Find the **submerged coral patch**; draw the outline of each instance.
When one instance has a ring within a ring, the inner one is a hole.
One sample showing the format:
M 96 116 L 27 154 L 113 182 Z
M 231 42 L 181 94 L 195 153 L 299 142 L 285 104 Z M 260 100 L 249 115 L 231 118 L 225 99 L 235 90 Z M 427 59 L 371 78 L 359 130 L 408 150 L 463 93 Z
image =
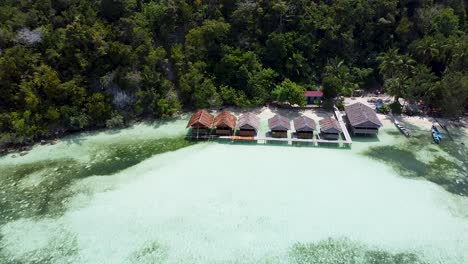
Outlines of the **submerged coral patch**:
M 0 245 L 0 259 L 6 264 L 37 264 L 76 263 L 78 251 L 78 244 L 76 236 L 63 227 L 47 222 L 49 221 L 38 222 L 33 226 L 23 221 L 20 221 L 4 226 L 1 231 L 7 234 L 14 232 L 30 239 L 22 242 L 21 238 L 8 236 L 8 239 L 2 239 Z M 26 227 L 35 227 L 30 229 Z
M 293 262 L 297 264 L 423 264 L 427 263 L 420 259 L 420 258 L 417 254 L 408 252 L 398 252 L 394 253 L 383 250 L 368 247 L 359 243 L 346 239 L 328 239 L 313 243 L 299 243 L 294 245 L 290 252 L 290 256 Z
M 164 263 L 167 259 L 168 255 L 167 251 L 169 250 L 166 247 L 157 242 L 153 242 L 149 243 L 139 250 L 135 251 L 130 257 L 129 259 L 129 263 L 151 264 L 155 264 Z
M 66 207 L 67 201 L 74 193 L 69 187 L 76 180 L 92 176 L 102 176 L 111 175 L 137 164 L 154 155 L 183 148 L 195 144 L 182 138 L 166 138 L 162 139 L 140 140 L 128 140 L 111 144 L 100 144 L 95 146 L 91 155 L 91 161 L 85 164 L 81 161 L 69 158 L 49 160 L 44 160 L 28 163 L 7 166 L 3 166 L 0 178 L 0 224 L 23 217 L 55 216 L 62 214 Z
M 376 146 L 378 147 L 373 147 L 366 151 L 365 154 L 375 159 L 378 159 L 389 163 L 393 165 L 402 173 L 407 175 L 416 176 L 422 176 L 427 173 L 427 169 L 426 164 L 418 160 L 414 154 L 414 153 L 408 150 L 400 148 L 396 146 Z
M 452 158 L 440 146 L 429 145 L 438 152 L 428 152 L 424 145 L 418 152 L 407 146 L 407 138 L 397 139 L 382 132 L 377 140 L 356 141 L 350 150 L 342 151 L 326 148 L 293 148 L 221 144 L 204 144 L 155 157 L 151 155 L 192 145 L 182 138 L 164 139 L 153 129 L 143 130 L 138 127 L 134 129 L 79 137 L 80 141 L 59 143 L 53 146 L 39 146 L 23 157 L 0 159 L 0 178 L 1 221 L 0 228 L 0 263 L 14 264 L 53 263 L 282 263 L 406 264 L 437 263 L 457 264 L 466 262 L 467 198 L 453 195 L 424 181 L 405 179 L 399 176 L 421 177 L 430 172 L 464 178 L 457 173 L 465 168 L 457 158 Z M 357 154 L 375 147 L 393 144 L 394 148 L 372 153 L 375 157 L 397 165 L 399 175 L 387 165 Z
M 464 146 L 448 139 L 437 146 L 433 145 L 427 136 L 420 132 L 401 144 L 391 145 L 375 146 L 370 148 L 362 153 L 371 158 L 382 161 L 390 165 L 402 175 L 412 177 L 422 177 L 440 185 L 450 192 L 455 194 L 468 196 L 468 152 Z M 423 156 L 425 160 L 421 160 Z

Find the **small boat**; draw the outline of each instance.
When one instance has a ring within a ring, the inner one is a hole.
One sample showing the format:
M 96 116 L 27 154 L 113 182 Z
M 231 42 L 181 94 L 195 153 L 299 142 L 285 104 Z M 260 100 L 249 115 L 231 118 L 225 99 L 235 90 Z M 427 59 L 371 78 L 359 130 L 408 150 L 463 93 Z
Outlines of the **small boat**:
M 411 137 L 411 132 L 404 126 L 398 121 L 395 119 L 394 118 L 394 122 L 397 128 L 407 137 Z
M 434 143 L 439 144 L 440 144 L 441 140 L 442 140 L 442 136 L 439 131 L 436 127 L 437 126 L 433 125 L 431 131 L 432 129 L 432 136 Z

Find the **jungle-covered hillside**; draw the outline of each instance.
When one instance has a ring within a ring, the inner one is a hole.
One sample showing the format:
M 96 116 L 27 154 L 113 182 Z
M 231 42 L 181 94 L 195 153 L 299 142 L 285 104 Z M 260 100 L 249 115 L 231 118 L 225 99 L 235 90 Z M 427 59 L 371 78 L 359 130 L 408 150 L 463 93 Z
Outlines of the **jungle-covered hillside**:
M 261 105 L 275 100 L 304 104 L 303 91 L 322 88 L 328 101 L 339 95 L 351 95 L 355 89 L 370 89 L 382 86 L 388 94 L 423 104 L 429 109 L 446 116 L 457 116 L 466 111 L 468 98 L 468 69 L 467 6 L 463 0 L 289 0 L 158 0 L 0 0 L 0 144 L 27 142 L 46 136 L 99 127 L 119 127 L 134 119 L 169 117 L 184 107 L 199 108 L 225 105 L 248 106 Z

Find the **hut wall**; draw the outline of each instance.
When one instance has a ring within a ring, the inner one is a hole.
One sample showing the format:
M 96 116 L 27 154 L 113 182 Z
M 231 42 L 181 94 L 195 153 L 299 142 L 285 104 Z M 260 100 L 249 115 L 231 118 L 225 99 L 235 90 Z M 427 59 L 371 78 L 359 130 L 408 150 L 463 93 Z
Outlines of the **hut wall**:
M 370 128 L 356 127 L 352 127 L 353 134 L 371 135 L 375 135 L 378 134 L 378 128 Z
M 322 132 L 321 135 L 321 136 L 323 139 L 332 140 L 338 140 L 339 138 L 339 134 L 335 133 L 326 133 Z
M 191 135 L 195 137 L 198 136 L 205 136 L 210 134 L 210 130 L 205 127 L 192 127 L 191 131 Z
M 238 133 L 239 136 L 256 136 L 257 134 L 258 133 L 254 130 L 242 129 L 240 129 Z
M 232 130 L 229 128 L 217 128 L 215 132 L 217 136 L 218 135 L 223 136 L 228 136 L 233 134 L 233 130 Z
M 296 132 L 296 136 L 301 139 L 312 139 L 313 137 L 313 132 Z
M 192 136 L 205 136 L 211 133 L 210 128 L 207 127 L 202 124 L 198 123 L 194 123 L 191 128 L 191 132 Z
M 288 137 L 287 132 L 288 131 L 278 131 L 275 130 L 271 131 L 271 133 L 272 137 L 281 138 L 286 138 Z

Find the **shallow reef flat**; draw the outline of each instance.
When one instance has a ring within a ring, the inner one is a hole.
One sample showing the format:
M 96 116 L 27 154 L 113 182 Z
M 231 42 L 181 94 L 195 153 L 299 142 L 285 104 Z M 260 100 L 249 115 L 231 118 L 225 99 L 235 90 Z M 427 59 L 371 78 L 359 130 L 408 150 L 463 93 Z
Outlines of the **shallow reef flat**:
M 407 141 L 392 127 L 385 128 L 377 138 L 356 138 L 351 149 L 264 145 L 222 144 L 211 142 L 195 144 L 184 139 L 184 119 L 158 124 L 142 124 L 126 130 L 79 135 L 52 146 L 38 146 L 28 155 L 14 159 L 7 156 L 0 159 L 0 263 L 282 263 L 431 264 L 441 263 L 456 264 L 468 262 L 468 199 L 463 192 L 465 185 L 452 182 L 452 174 L 445 173 L 448 182 L 438 182 L 426 176 L 437 171 L 451 171 L 456 178 L 466 167 L 463 154 L 453 146 L 425 144 L 431 139 L 422 134 Z M 446 160 L 431 166 L 433 160 L 440 157 Z

